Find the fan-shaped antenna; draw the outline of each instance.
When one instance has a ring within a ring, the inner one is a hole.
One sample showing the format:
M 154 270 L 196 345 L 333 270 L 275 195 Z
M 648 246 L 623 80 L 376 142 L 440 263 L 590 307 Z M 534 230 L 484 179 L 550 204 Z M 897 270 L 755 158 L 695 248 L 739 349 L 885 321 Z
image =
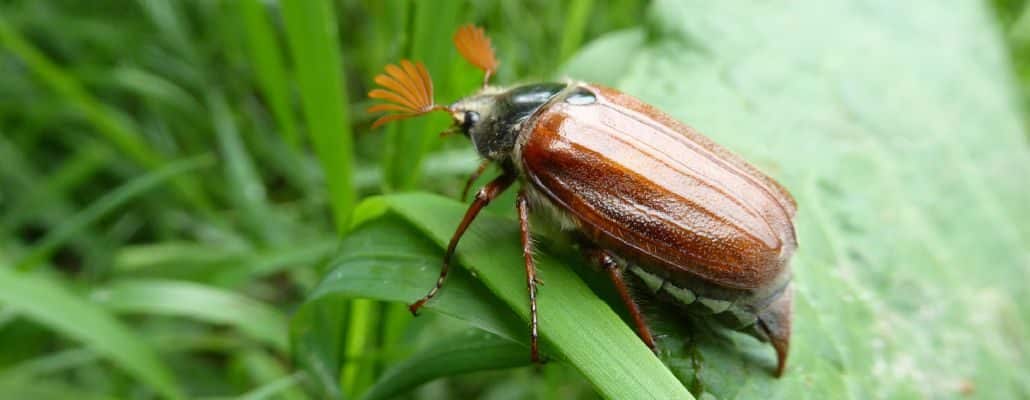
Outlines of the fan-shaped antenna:
M 387 103 L 376 104 L 367 109 L 369 113 L 387 112 L 391 114 L 381 116 L 371 124 L 373 129 L 386 123 L 397 120 L 415 117 L 434 111 L 449 111 L 449 108 L 435 103 L 433 95 L 433 86 L 432 81 L 424 65 L 420 62 L 413 63 L 406 59 L 400 61 L 399 65 L 390 64 L 385 67 L 385 73 L 378 74 L 373 81 L 384 88 L 374 89 L 367 94 L 370 98 L 384 101 Z
M 453 37 L 453 40 L 460 54 L 470 63 L 476 67 L 484 71 L 484 86 L 486 86 L 499 64 L 497 60 L 489 38 L 485 33 L 483 29 L 470 24 L 460 27 Z

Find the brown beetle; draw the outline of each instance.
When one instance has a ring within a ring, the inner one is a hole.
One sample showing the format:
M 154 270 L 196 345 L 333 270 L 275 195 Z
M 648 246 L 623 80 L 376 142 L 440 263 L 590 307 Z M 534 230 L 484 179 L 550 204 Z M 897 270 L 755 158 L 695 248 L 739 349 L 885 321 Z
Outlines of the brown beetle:
M 537 347 L 536 280 L 529 226 L 529 209 L 545 210 L 558 224 L 580 236 L 585 252 L 607 272 L 634 319 L 640 337 L 653 350 L 655 342 L 621 275 L 625 270 L 638 277 L 651 292 L 685 306 L 690 313 L 708 315 L 726 325 L 771 342 L 777 354 L 777 377 L 783 373 L 789 348 L 792 296 L 789 260 L 797 246 L 793 220 L 797 207 L 791 195 L 779 184 L 737 156 L 654 107 L 611 88 L 579 82 L 529 84 L 503 89 L 486 85 L 499 63 L 483 30 L 467 24 L 453 38 L 461 55 L 486 73 L 481 91 L 445 107 L 433 101 L 432 83 L 423 65 L 404 60 L 398 66 L 390 65 L 374 81 L 385 88 L 371 91 L 369 97 L 390 102 L 370 107 L 370 112 L 396 111 L 375 121 L 373 126 L 434 111 L 447 111 L 454 117 L 455 129 L 468 137 L 485 161 L 469 180 L 469 185 L 491 163 L 498 164 L 503 173 L 479 191 L 447 246 L 440 278 L 427 295 L 410 306 L 413 314 L 439 291 L 447 275 L 449 262 L 462 235 L 483 207 L 518 180 L 521 187 L 517 201 L 531 311 L 531 352 L 533 361 L 540 361 Z

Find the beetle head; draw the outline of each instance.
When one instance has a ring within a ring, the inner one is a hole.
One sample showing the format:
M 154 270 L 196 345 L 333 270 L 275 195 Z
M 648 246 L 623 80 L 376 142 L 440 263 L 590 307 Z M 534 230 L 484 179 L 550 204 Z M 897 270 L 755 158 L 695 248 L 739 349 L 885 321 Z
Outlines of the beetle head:
M 508 138 L 515 138 L 502 122 L 505 116 L 504 110 L 501 103 L 505 91 L 491 87 L 486 87 L 479 92 L 471 96 L 459 100 L 449 107 L 454 121 L 452 132 L 458 132 L 469 138 L 478 153 L 485 158 L 496 161 L 502 161 L 510 151 L 511 146 L 506 144 Z

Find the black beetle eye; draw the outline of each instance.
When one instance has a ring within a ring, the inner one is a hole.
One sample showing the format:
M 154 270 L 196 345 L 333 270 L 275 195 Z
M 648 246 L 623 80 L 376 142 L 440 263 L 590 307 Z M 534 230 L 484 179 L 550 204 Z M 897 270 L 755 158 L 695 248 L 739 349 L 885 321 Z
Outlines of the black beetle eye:
M 472 111 L 466 111 L 464 114 L 461 126 L 461 129 L 466 132 L 469 132 L 473 126 L 479 122 L 480 116 L 478 112 Z

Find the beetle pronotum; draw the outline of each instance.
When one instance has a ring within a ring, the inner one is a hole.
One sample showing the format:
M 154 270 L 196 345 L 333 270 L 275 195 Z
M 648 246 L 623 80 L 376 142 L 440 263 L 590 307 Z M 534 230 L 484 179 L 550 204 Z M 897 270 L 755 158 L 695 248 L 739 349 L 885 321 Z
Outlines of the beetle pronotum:
M 502 88 L 487 85 L 499 64 L 488 39 L 481 28 L 463 25 L 453 39 L 462 57 L 485 72 L 483 89 L 446 107 L 434 102 L 432 82 L 423 64 L 404 60 L 388 67 L 374 81 L 385 89 L 371 90 L 369 97 L 387 102 L 370 107 L 369 112 L 390 112 L 373 122 L 373 128 L 388 122 L 441 110 L 452 114 L 455 129 L 468 137 L 484 161 L 465 188 L 492 162 L 503 172 L 478 192 L 447 246 L 439 279 L 427 295 L 409 306 L 413 314 L 437 294 L 444 282 L 458 241 L 483 207 L 518 181 L 520 189 L 516 200 L 529 296 L 532 360 L 538 361 L 536 302 L 537 283 L 529 224 L 530 210 L 542 210 L 577 237 L 585 253 L 604 270 L 614 284 L 631 315 L 642 340 L 652 349 L 657 348 L 651 333 L 622 276 L 626 271 L 638 277 L 651 292 L 685 306 L 689 312 L 709 315 L 732 328 L 742 330 L 772 344 L 777 354 L 776 376 L 783 374 L 789 347 L 792 295 L 789 261 L 797 245 L 793 222 L 797 204 L 783 187 L 739 157 L 661 111 L 615 89 L 581 82 L 539 83 Z

